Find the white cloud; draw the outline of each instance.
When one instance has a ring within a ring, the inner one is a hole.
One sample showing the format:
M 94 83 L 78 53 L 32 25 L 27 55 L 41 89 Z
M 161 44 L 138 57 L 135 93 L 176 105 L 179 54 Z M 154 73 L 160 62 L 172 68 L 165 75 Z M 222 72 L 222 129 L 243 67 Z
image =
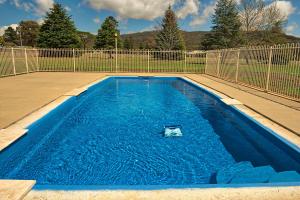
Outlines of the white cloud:
M 99 23 L 101 22 L 99 17 L 97 17 L 93 19 L 93 22 L 97 24 L 101 24 Z
M 286 33 L 291 34 L 293 34 L 294 31 L 299 28 L 299 25 L 297 23 L 293 23 L 289 25 L 285 28 L 286 32 Z
M 54 2 L 53 0 L 35 0 L 35 5 L 34 10 L 36 13 L 36 14 L 40 16 L 43 15 L 53 6 Z
M 36 15 L 41 16 L 45 14 L 49 9 L 50 8 L 53 6 L 54 0 L 34 0 L 31 2 L 26 2 L 19 0 L 12 0 L 11 3 L 18 8 L 21 9 L 25 10 L 27 12 L 31 12 L 31 11 L 35 13 Z
M 206 6 L 205 7 L 201 15 L 195 16 L 189 24 L 191 26 L 195 26 L 202 25 L 208 22 L 211 15 L 214 13 L 216 5 L 216 2 L 212 2 L 212 3 Z
M 44 23 L 44 19 L 43 18 L 39 18 L 39 19 L 35 21 L 40 25 L 42 25 Z
M 200 3 L 199 0 L 186 0 L 184 6 L 177 11 L 176 13 L 178 18 L 183 19 L 187 17 L 189 15 L 197 15 L 199 11 L 199 7 Z
M 12 0 L 12 1 L 11 3 L 16 6 L 16 7 L 20 9 L 25 9 L 23 10 L 28 11 L 34 7 L 32 3 L 28 2 L 23 2 L 19 0 Z
M 71 10 L 72 9 L 68 6 L 66 6 L 64 7 L 67 12 L 70 12 Z
M 276 5 L 276 6 L 284 17 L 287 18 L 296 11 L 296 9 L 293 5 L 291 1 L 283 0 L 278 0 L 280 1 L 275 1 L 269 5 Z
M 6 0 L 0 0 L 0 4 L 2 4 L 6 2 Z
M 18 26 L 18 24 L 10 24 L 12 25 L 4 26 L 0 27 L 0 36 L 2 36 L 7 28 L 10 27 L 12 27 L 15 31 Z
M 119 17 L 124 18 L 142 19 L 153 20 L 157 18 L 162 16 L 169 5 L 173 5 L 177 2 L 179 2 L 179 0 L 157 0 L 153 1 L 147 0 L 84 0 L 85 3 L 92 8 L 96 10 L 101 10 L 106 9 L 115 11 Z
M 149 26 L 144 28 L 139 31 L 140 32 L 144 32 L 157 30 L 157 27 L 153 26 L 155 25 L 151 25 Z

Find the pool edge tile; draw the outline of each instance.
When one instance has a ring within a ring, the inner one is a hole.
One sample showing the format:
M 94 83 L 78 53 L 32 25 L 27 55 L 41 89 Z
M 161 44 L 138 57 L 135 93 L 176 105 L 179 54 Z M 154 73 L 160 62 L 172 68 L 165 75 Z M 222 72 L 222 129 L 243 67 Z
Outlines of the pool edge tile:
M 83 87 L 74 89 L 73 90 L 68 92 L 63 95 L 64 96 L 78 96 L 84 92 L 89 88 L 86 87 Z
M 235 99 L 229 98 L 224 98 L 220 100 L 227 105 L 243 105 L 243 103 Z
M 2 179 L 4 180 L 0 180 L 0 192 L 1 200 L 20 200 L 24 198 L 31 190 L 34 185 L 35 185 L 36 181 L 34 180 L 10 180 Z
M 29 131 L 26 129 L 24 129 L 16 125 L 10 127 L 9 128 L 3 129 L 0 130 L 0 152 L 17 140 L 27 133 Z

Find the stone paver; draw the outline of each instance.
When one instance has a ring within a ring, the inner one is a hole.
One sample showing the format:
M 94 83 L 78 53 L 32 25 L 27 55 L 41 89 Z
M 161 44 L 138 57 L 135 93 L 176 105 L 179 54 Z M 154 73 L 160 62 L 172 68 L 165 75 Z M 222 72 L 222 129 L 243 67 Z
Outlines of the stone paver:
M 35 181 L 31 180 L 0 180 L 0 199 L 3 200 L 18 200 L 23 199 L 25 195 L 29 192 L 34 185 L 35 183 Z
M 0 151 L 1 151 L 15 141 L 21 137 L 25 134 L 26 134 L 28 130 L 17 126 L 12 126 L 8 128 L 0 130 Z
M 243 104 L 239 101 L 235 99 L 227 98 L 225 99 L 221 99 L 221 101 L 228 105 L 241 105 Z
M 38 191 L 32 190 L 25 198 L 25 200 L 54 200 L 110 200 L 156 200 L 300 200 L 300 187 L 271 187 L 267 188 L 263 187 L 261 188 L 227 188 L 205 189 L 180 189 L 176 190 L 172 189 L 168 190 L 156 190 L 152 191 L 148 190 L 131 191 L 129 190 L 125 191 L 119 190 L 81 191 Z

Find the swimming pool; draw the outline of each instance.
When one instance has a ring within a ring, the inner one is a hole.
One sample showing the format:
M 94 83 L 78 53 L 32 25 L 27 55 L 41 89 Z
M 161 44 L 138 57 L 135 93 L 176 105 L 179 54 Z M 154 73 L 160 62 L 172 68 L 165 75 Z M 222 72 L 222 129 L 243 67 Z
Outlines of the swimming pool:
M 142 187 L 146 186 L 165 187 L 186 187 L 208 185 L 220 185 L 274 183 L 288 182 L 296 184 L 300 182 L 300 152 L 298 147 L 291 145 L 248 117 L 243 115 L 236 109 L 221 102 L 219 98 L 186 80 L 174 77 L 111 77 L 91 87 L 79 96 L 71 98 L 42 118 L 28 127 L 28 133 L 9 147 L 0 152 L 0 179 L 32 179 L 37 180 L 37 188 L 47 188 L 65 186 L 83 187 L 90 186 L 97 186 L 107 188 Z M 179 125 L 183 134 L 179 137 L 164 137 L 164 126 Z

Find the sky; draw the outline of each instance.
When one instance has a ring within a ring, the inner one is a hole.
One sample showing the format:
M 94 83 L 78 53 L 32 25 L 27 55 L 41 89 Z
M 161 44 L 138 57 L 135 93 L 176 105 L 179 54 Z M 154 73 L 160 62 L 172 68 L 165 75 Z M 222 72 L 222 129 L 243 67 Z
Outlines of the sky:
M 214 12 L 215 5 L 217 0 L 0 0 L 0 35 L 2 35 L 5 29 L 9 26 L 16 27 L 21 20 L 36 20 L 41 24 L 45 15 L 54 2 L 61 3 L 71 16 L 78 30 L 90 32 L 96 34 L 101 24 L 107 16 L 113 16 L 117 18 L 119 22 L 119 28 L 122 34 L 152 30 L 158 25 L 165 11 L 170 4 L 174 10 L 178 18 L 179 25 L 182 30 L 189 31 L 205 31 L 210 30 L 211 24 L 211 16 Z M 291 35 L 300 36 L 300 0 L 277 0 L 278 7 L 288 20 L 288 22 L 285 26 L 286 33 Z M 268 4 L 272 4 L 276 0 L 263 0 Z M 238 2 L 241 0 L 235 0 Z

